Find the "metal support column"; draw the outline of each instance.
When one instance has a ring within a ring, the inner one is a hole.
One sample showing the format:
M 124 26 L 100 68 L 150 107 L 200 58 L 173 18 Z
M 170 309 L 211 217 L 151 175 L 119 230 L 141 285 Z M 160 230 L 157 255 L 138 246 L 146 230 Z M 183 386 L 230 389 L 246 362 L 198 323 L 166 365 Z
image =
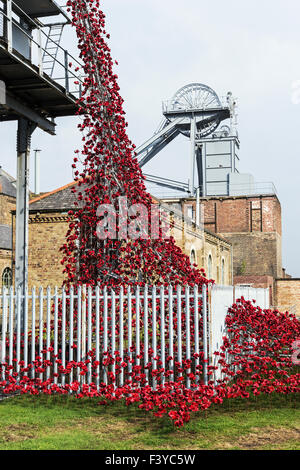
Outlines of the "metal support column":
M 189 188 L 189 192 L 193 197 L 194 193 L 195 175 L 195 161 L 196 141 L 196 120 L 195 116 L 192 116 L 191 119 L 190 137 L 191 141 L 191 167 L 190 171 Z
M 15 265 L 15 285 L 16 289 L 20 289 L 24 296 L 28 281 L 28 229 L 29 207 L 29 159 L 31 135 L 37 126 L 24 118 L 19 118 L 18 123 L 17 146 L 17 186 L 16 209 Z M 22 304 L 21 315 L 21 331 L 23 331 L 24 325 L 24 318 L 25 310 Z

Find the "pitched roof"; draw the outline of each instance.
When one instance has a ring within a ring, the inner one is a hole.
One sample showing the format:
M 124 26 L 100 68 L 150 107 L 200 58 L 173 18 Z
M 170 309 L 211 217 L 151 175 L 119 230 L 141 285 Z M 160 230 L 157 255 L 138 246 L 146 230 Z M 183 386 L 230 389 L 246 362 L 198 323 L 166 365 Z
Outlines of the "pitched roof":
M 0 247 L 1 249 L 12 250 L 12 227 L 7 225 L 0 225 Z
M 74 203 L 78 200 L 76 194 L 72 192 L 72 189 L 79 183 L 74 181 L 64 186 L 47 193 L 43 193 L 43 194 L 30 200 L 30 204 L 29 209 L 31 212 L 40 211 L 66 211 L 78 208 Z M 159 200 L 152 197 L 152 202 L 158 204 Z M 84 185 L 81 188 L 81 192 L 83 192 Z
M 31 200 L 29 208 L 30 211 L 47 211 L 51 210 L 60 211 L 67 211 L 76 208 L 75 203 L 77 200 L 76 193 L 73 193 L 72 190 L 78 183 L 74 181 L 66 185 L 50 192 L 44 194 Z
M 13 197 L 16 197 L 16 186 L 15 182 L 16 182 L 15 178 L 14 178 L 6 172 L 0 167 L 0 193 Z

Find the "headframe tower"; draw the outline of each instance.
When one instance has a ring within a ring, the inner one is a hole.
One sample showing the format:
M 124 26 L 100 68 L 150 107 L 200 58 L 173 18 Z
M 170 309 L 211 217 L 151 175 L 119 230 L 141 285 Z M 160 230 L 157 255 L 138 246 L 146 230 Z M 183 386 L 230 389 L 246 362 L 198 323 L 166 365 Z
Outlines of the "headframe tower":
M 189 196 L 228 195 L 230 190 L 230 181 L 238 171 L 238 157 L 239 141 L 236 129 L 236 102 L 230 91 L 222 101 L 213 89 L 201 83 L 193 83 L 183 87 L 177 91 L 171 100 L 163 102 L 163 121 L 157 132 L 147 141 L 137 149 L 138 160 L 141 167 L 145 165 L 179 135 L 183 135 L 190 139 L 189 178 L 187 182 L 182 182 L 147 174 L 145 175 L 148 182 L 177 191 Z M 224 121 L 230 119 L 229 125 L 221 125 Z M 182 163 L 186 165 L 186 158 Z

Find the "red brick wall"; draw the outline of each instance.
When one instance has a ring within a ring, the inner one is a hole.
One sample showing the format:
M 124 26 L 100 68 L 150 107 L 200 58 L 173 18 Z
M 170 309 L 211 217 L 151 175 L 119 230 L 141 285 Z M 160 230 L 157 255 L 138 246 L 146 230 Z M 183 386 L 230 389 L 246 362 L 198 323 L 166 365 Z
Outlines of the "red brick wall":
M 248 196 L 228 197 L 220 197 L 202 198 L 201 201 L 204 207 L 204 218 L 205 228 L 218 234 L 232 243 L 233 249 L 233 263 L 234 275 L 249 275 L 278 277 L 282 277 L 281 232 L 281 207 L 278 198 L 274 195 L 269 196 L 247 197 Z M 195 200 L 189 200 L 184 203 L 197 205 Z
M 275 232 L 281 235 L 281 208 L 280 203 L 276 196 L 246 197 L 235 197 L 200 199 L 204 207 L 204 217 L 207 228 L 212 229 L 218 233 L 249 232 L 254 231 Z
M 275 304 L 279 311 L 288 311 L 295 314 L 300 318 L 300 279 L 285 279 L 275 279 Z

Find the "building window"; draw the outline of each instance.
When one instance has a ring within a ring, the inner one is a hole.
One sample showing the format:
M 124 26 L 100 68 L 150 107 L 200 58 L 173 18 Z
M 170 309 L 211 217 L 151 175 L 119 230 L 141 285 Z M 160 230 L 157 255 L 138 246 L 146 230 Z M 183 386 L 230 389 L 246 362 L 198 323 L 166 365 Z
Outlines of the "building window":
M 12 284 L 12 270 L 8 267 L 6 267 L 3 272 L 2 275 L 2 287 L 10 288 Z
M 226 260 L 222 259 L 221 268 L 221 282 L 223 286 L 225 283 L 225 261 Z
M 211 253 L 208 257 L 208 278 L 209 280 L 212 279 L 212 258 Z
M 190 254 L 190 258 L 191 264 L 192 265 L 196 264 L 196 254 L 194 249 L 192 249 Z
M 194 207 L 192 205 L 188 205 L 187 208 L 187 217 L 191 219 L 193 221 L 194 221 L 195 215 Z

